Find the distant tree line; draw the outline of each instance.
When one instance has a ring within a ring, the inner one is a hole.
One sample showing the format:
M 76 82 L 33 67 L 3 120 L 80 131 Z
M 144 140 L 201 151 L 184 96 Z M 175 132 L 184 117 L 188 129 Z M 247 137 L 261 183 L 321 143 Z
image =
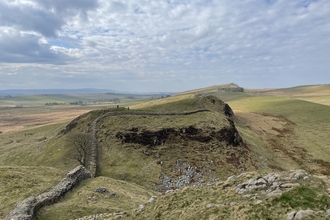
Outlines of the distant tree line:
M 85 104 L 83 102 L 79 100 L 80 101 L 70 102 L 68 103 L 71 105 L 80 105 Z
M 108 102 L 119 103 L 120 103 L 120 99 L 118 98 L 114 98 L 110 99 L 105 99 L 104 101 Z
M 160 96 L 152 96 L 151 99 L 161 99 L 171 97 L 171 95 L 164 95 Z
M 46 106 L 58 105 L 62 105 L 65 103 L 52 102 L 48 102 L 50 103 L 45 103 Z

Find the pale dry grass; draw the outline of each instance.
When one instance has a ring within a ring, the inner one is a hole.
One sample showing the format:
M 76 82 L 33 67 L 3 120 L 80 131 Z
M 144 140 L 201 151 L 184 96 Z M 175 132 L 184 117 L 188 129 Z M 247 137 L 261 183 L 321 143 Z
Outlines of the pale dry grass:
M 292 160 L 293 160 L 305 169 L 311 172 L 330 174 L 330 149 L 328 139 L 328 135 L 330 118 L 328 113 L 330 110 L 328 106 L 317 104 L 296 99 L 285 98 L 265 96 L 257 96 L 244 99 L 233 101 L 229 103 L 234 109 L 249 112 L 253 112 L 270 115 L 277 117 L 289 119 L 287 120 L 293 123 L 288 129 L 284 129 L 280 135 L 270 136 L 267 142 L 269 146 L 276 150 L 282 151 L 286 155 L 290 156 Z M 263 119 L 261 117 L 249 121 L 254 124 Z
M 245 124 L 242 127 L 240 122 L 237 126 L 243 137 L 247 141 L 249 141 L 249 147 L 257 154 L 261 157 L 260 162 L 267 163 L 270 167 L 281 170 L 285 170 L 298 169 L 299 165 L 282 149 L 281 148 L 282 144 L 279 140 L 275 144 L 273 140 L 277 140 L 289 138 L 293 138 L 293 130 L 294 126 L 291 122 L 286 119 L 282 117 L 277 117 L 272 115 L 268 115 L 248 112 L 238 110 L 234 112 L 238 122 L 239 120 Z M 256 134 L 256 137 L 250 138 L 247 129 Z M 259 140 L 257 141 L 253 141 L 253 138 Z M 267 166 L 263 167 L 259 167 L 265 169 Z
M 117 180 L 107 177 L 100 176 L 98 177 L 84 181 L 78 186 L 66 195 L 64 199 L 52 206 L 45 207 L 40 210 L 38 214 L 38 219 L 41 220 L 45 219 L 49 220 L 66 219 L 74 219 L 95 214 L 120 212 L 137 209 L 139 205 L 147 202 L 151 196 L 159 195 L 159 193 L 149 190 L 147 190 L 140 186 L 125 181 Z M 100 187 L 108 189 L 109 194 L 115 193 L 115 197 L 107 197 L 106 195 L 96 192 L 95 189 Z
M 316 85 L 300 86 L 291 88 L 281 89 L 273 89 L 253 90 L 249 90 L 249 92 L 254 93 L 270 96 L 293 98 L 307 101 L 319 104 L 326 105 L 330 106 L 330 85 L 326 84 L 322 85 Z
M 68 105 L 64 106 L 53 106 L 49 107 L 45 106 L 39 107 L 10 108 L 0 109 L 0 131 L 3 133 L 11 133 L 33 128 L 40 127 L 47 125 L 56 124 L 66 122 L 72 120 L 80 115 L 95 109 L 102 109 L 110 107 L 109 105 L 99 105 L 77 106 L 71 106 Z
M 0 218 L 4 218 L 10 211 L 14 206 L 16 202 L 27 198 L 31 196 L 36 196 L 44 192 L 51 187 L 57 184 L 65 175 L 65 171 L 49 167 L 43 167 L 11 166 L 12 167 L 4 166 L 0 166 Z
M 169 103 L 178 101 L 186 99 L 190 99 L 194 98 L 194 95 L 190 94 L 184 94 L 186 95 L 182 95 L 167 97 L 168 98 L 159 99 L 147 102 L 141 103 L 134 105 L 130 106 L 130 109 L 144 109 L 149 107 L 153 107 L 159 105 L 167 104 Z

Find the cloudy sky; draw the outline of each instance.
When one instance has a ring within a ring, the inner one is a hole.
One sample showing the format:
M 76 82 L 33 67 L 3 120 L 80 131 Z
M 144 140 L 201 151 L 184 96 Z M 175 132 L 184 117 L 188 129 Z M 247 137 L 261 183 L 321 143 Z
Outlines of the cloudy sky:
M 149 92 L 160 91 L 180 91 L 213 85 L 234 82 L 246 88 L 289 87 L 297 85 L 330 83 L 330 0 L 121 0 L 117 1 L 101 0 L 0 0 L 0 89 L 93 88 L 112 89 L 122 91 Z

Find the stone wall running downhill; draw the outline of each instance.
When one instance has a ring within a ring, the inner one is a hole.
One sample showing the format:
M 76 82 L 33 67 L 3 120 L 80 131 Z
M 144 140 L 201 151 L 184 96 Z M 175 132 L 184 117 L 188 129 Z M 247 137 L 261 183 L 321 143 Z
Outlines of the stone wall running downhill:
M 46 192 L 41 194 L 36 197 L 32 196 L 22 201 L 17 202 L 14 208 L 7 216 L 5 220 L 32 220 L 36 219 L 36 214 L 39 209 L 45 206 L 50 205 L 60 200 L 65 194 L 71 190 L 83 180 L 89 178 L 91 178 L 91 174 L 84 167 L 80 165 L 69 172 L 64 179 L 62 179 L 60 183 Z
M 109 116 L 128 115 L 145 115 L 154 116 L 177 115 L 189 115 L 201 112 L 205 112 L 210 110 L 205 109 L 203 103 L 203 98 L 201 98 L 200 103 L 201 109 L 195 110 L 194 111 L 158 113 L 156 112 L 151 112 L 129 111 L 108 112 L 98 117 L 92 122 L 91 126 L 91 130 L 93 137 L 93 141 L 91 147 L 91 155 L 90 160 L 88 166 L 88 170 L 84 167 L 80 165 L 69 172 L 63 180 L 56 186 L 50 189 L 46 192 L 36 197 L 32 196 L 22 201 L 17 202 L 14 208 L 8 215 L 5 220 L 33 220 L 36 218 L 36 214 L 39 209 L 45 206 L 50 205 L 60 200 L 67 192 L 71 190 L 83 180 L 89 178 L 95 177 L 97 170 L 98 145 L 97 138 L 97 124 L 104 118 Z M 77 122 L 82 116 L 80 116 L 74 120 L 66 126 L 66 128 L 61 131 L 60 134 L 65 134 L 69 132 L 72 128 L 76 126 Z

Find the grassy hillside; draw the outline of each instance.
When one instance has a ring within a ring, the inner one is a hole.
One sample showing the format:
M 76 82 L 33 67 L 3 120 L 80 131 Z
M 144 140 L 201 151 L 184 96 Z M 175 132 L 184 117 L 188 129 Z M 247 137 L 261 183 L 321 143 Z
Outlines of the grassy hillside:
M 98 177 L 96 178 L 87 180 L 83 182 L 77 187 L 65 196 L 65 198 L 53 206 L 43 208 L 39 212 L 37 219 L 53 220 L 62 219 L 74 219 L 79 217 L 100 214 L 119 213 L 134 209 L 139 206 L 139 204 L 145 203 L 152 195 L 159 195 L 159 193 L 144 189 L 140 186 L 128 182 L 105 177 Z M 100 187 L 108 189 L 111 196 L 97 192 L 94 190 Z
M 109 116 L 103 119 L 98 125 L 97 137 L 99 142 L 99 151 L 98 178 L 90 182 L 86 182 L 82 187 L 88 187 L 91 194 L 91 185 L 104 185 L 101 180 L 106 178 L 109 188 L 121 181 L 141 187 L 140 191 L 148 192 L 143 195 L 155 195 L 154 190 L 169 189 L 162 185 L 164 180 L 160 177 L 164 174 L 176 181 L 186 172 L 184 166 L 191 166 L 198 177 L 191 179 L 191 184 L 225 178 L 230 175 L 256 169 L 256 158 L 242 142 L 242 146 L 233 146 L 230 139 L 226 139 L 221 133 L 224 128 L 229 129 L 231 125 L 224 113 L 224 103 L 214 97 L 205 97 L 202 102 L 203 106 L 211 111 L 197 113 L 189 115 L 125 115 Z M 130 209 L 143 201 L 135 200 L 125 206 L 118 206 L 118 200 L 110 201 L 98 195 L 97 202 L 87 203 L 83 205 L 77 205 L 74 201 L 82 201 L 82 195 L 86 195 L 87 191 L 81 191 L 79 186 L 68 198 L 58 203 L 58 205 L 43 209 L 39 215 L 41 219 L 45 219 L 57 212 L 66 204 L 71 211 L 68 215 L 84 216 L 99 212 L 115 212 Z M 202 106 L 200 97 L 189 96 L 181 100 L 170 98 L 158 101 L 156 106 L 147 105 L 144 109 L 138 109 L 142 112 L 184 112 L 198 109 Z M 93 120 L 107 111 L 102 110 L 92 112 L 81 117 L 76 125 L 69 132 L 88 131 Z M 51 149 L 64 142 L 66 135 L 60 135 L 47 144 L 47 148 Z M 116 208 L 110 209 L 98 205 L 103 203 Z M 126 136 L 125 142 L 121 139 L 120 135 Z M 155 145 L 153 141 L 156 136 L 158 138 Z M 226 135 L 230 135 L 229 130 L 225 130 Z M 147 201 L 147 197 L 141 197 L 145 202 Z M 130 112 L 123 108 L 118 110 Z M 220 136 L 225 139 L 220 141 Z M 66 158 L 69 165 L 70 159 Z M 110 111 L 117 111 L 116 108 Z M 43 163 L 49 164 L 49 161 Z M 215 100 L 213 105 L 212 100 Z
M 4 218 L 11 210 L 16 202 L 27 198 L 33 195 L 37 195 L 45 191 L 59 182 L 66 172 L 62 170 L 50 167 L 30 166 L 0 166 L 0 191 L 1 195 L 0 200 L 0 218 Z
M 330 146 L 328 141 L 328 134 L 330 130 L 330 115 L 327 113 L 330 111 L 330 107 L 301 100 L 273 97 L 251 97 L 247 99 L 229 102 L 233 109 L 249 112 L 264 113 L 286 118 L 294 124 L 292 131 L 293 133 L 284 139 L 279 136 L 272 141 L 279 142 L 272 147 L 275 149 L 282 150 L 292 158 L 304 168 L 313 172 L 323 173 L 329 175 L 330 173 L 330 150 L 329 152 Z M 280 143 L 282 138 L 284 142 Z
M 145 204 L 145 208 L 140 212 L 134 212 L 128 213 L 127 219 L 162 219 L 167 220 L 178 219 L 182 220 L 187 219 L 245 219 L 287 219 L 288 213 L 294 211 L 310 209 L 320 211 L 304 219 L 327 219 L 325 210 L 330 201 L 330 198 L 324 188 L 322 181 L 316 178 L 311 177 L 306 181 L 301 180 L 296 183 L 301 185 L 276 197 L 267 196 L 262 190 L 255 190 L 243 195 L 236 192 L 236 186 L 254 176 L 260 176 L 260 174 L 252 173 L 244 173 L 244 175 L 234 176 L 229 180 L 212 185 L 195 188 L 187 187 L 182 190 L 166 194 L 157 199 L 155 203 Z
M 111 219 L 125 216 L 130 219 L 218 219 L 233 219 L 244 216 L 248 219 L 265 218 L 283 219 L 288 210 L 295 208 L 308 208 L 304 206 L 288 206 L 286 202 L 274 199 L 265 199 L 262 205 L 256 204 L 235 194 L 233 189 L 224 191 L 227 177 L 250 171 L 254 171 L 257 176 L 267 172 L 302 168 L 313 174 L 330 174 L 330 148 L 327 135 L 330 130 L 329 106 L 309 102 L 300 99 L 321 97 L 325 98 L 328 90 L 326 86 L 319 90 L 309 87 L 301 87 L 281 91 L 283 95 L 278 93 L 232 92 L 219 92 L 219 85 L 207 88 L 191 91 L 171 97 L 144 102 L 136 99 L 126 104 L 121 104 L 119 109 L 113 108 L 115 104 L 82 115 L 69 126 L 65 132 L 60 132 L 68 124 L 63 122 L 36 128 L 0 134 L 0 178 L 2 182 L 0 190 L 5 196 L 0 197 L 0 218 L 4 218 L 16 201 L 41 192 L 54 185 L 63 177 L 67 171 L 79 164 L 73 156 L 74 150 L 66 141 L 68 133 L 81 132 L 91 132 L 91 124 L 97 117 L 109 112 L 123 112 L 127 114 L 105 117 L 97 125 L 97 137 L 99 144 L 99 158 L 97 178 L 85 181 L 58 203 L 42 209 L 38 215 L 38 219 L 69 219 L 103 213 Z M 171 188 L 175 190 L 174 184 L 167 188 L 166 178 L 177 183 L 187 174 L 194 176 L 188 181 L 191 186 L 198 186 L 205 182 L 210 182 L 210 186 L 194 187 L 186 187 L 182 190 L 167 194 L 151 204 L 141 213 L 134 213 L 138 205 L 146 203 L 152 195 L 160 195 L 156 190 L 163 192 Z M 306 187 L 287 195 L 297 201 L 301 192 L 321 198 L 325 194 L 324 190 L 318 190 L 323 183 L 313 177 Z M 133 112 L 161 113 L 174 112 L 181 113 L 203 108 L 210 110 L 188 115 L 137 115 L 129 114 Z M 236 128 L 232 128 L 232 118 L 225 113 L 225 104 L 221 100 L 227 101 L 237 116 L 233 118 Z M 94 191 L 99 187 L 105 187 L 112 193 L 116 193 L 116 197 L 109 197 Z M 321 204 L 328 201 L 328 197 L 324 197 L 324 201 L 314 200 L 311 204 Z M 41 97 L 31 97 L 32 102 L 47 101 Z M 56 96 L 47 100 L 65 99 L 69 98 Z M 210 204 L 224 204 L 217 206 L 207 207 Z M 33 174 L 37 182 L 30 178 Z M 239 204 L 230 205 L 231 201 Z M 14 196 L 6 191 L 16 193 Z M 316 96 L 306 96 L 312 93 Z M 267 212 L 271 206 L 272 212 Z M 130 110 L 123 107 L 130 106 Z M 237 128 L 239 135 L 235 133 Z
M 253 91 L 259 94 L 269 96 L 285 97 L 290 98 L 294 98 L 307 101 L 316 103 L 330 106 L 330 85 L 328 84 L 323 84 L 321 85 L 309 85 L 293 87 L 291 88 L 277 89 L 261 91 Z

